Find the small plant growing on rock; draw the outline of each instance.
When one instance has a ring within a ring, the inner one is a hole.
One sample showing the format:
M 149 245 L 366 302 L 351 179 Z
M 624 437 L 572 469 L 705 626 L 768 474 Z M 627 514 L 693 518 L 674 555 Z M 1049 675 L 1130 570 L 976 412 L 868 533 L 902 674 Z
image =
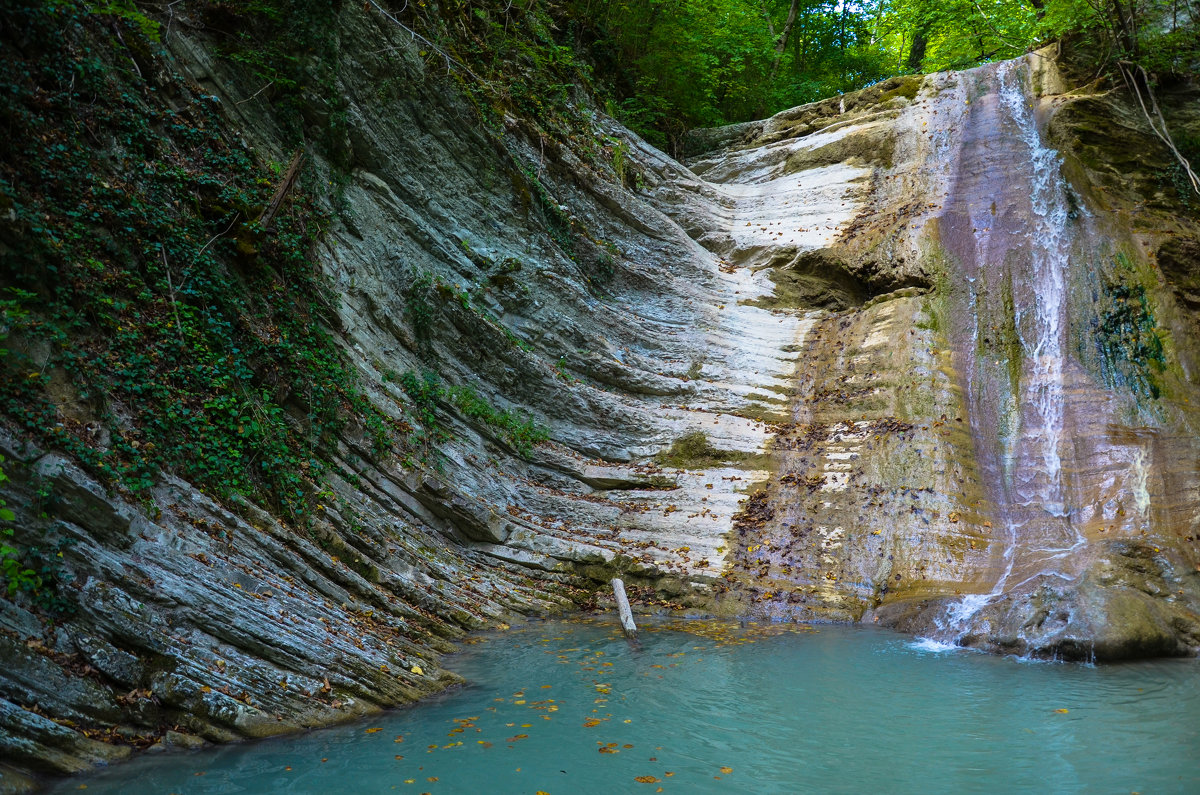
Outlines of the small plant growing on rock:
M 716 466 L 724 462 L 744 460 L 748 455 L 737 451 L 721 450 L 713 446 L 705 432 L 697 430 L 687 433 L 677 438 L 667 450 L 656 455 L 657 462 L 663 465 L 679 468 L 699 469 Z

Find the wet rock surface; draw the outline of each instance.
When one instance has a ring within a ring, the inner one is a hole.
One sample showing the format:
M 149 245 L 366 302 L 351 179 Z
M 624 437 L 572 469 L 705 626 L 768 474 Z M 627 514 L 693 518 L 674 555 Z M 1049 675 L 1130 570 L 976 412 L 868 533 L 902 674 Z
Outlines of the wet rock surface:
M 903 79 L 705 136 L 687 165 L 671 160 L 598 112 L 588 135 L 624 141 L 635 189 L 602 160 L 526 138 L 517 119 L 487 131 L 385 19 L 347 7 L 341 34 L 357 67 L 340 72 L 347 117 L 345 207 L 324 240 L 320 262 L 340 292 L 339 338 L 377 406 L 400 419 L 410 402 L 396 375 L 433 370 L 444 384 L 464 385 L 548 428 L 549 439 L 523 451 L 496 428 L 441 401 L 432 408 L 448 437 L 426 463 L 379 457 L 349 433 L 327 453 L 337 465 L 321 520 L 295 529 L 245 499 L 222 505 L 170 475 L 141 503 L 108 491 L 71 459 L 6 434 L 0 441 L 19 541 L 54 538 L 71 612 L 54 620 L 26 598 L 6 599 L 0 621 L 1 789 L 27 786 L 26 773 L 74 773 L 148 747 L 182 748 L 329 725 L 414 700 L 459 681 L 438 659 L 463 632 L 592 603 L 601 584 L 620 574 L 644 609 L 683 608 L 779 620 L 870 620 L 1003 652 L 1093 660 L 1196 652 L 1200 603 L 1200 491 L 1190 317 L 1195 223 L 1164 212 L 1139 227 L 1124 227 L 1091 186 L 1086 134 L 1073 150 L 1069 109 L 1094 98 L 1069 92 L 1044 59 L 1010 66 L 1039 129 L 1059 129 L 1065 185 L 1083 219 L 1073 228 L 1060 319 L 1059 507 L 1043 522 L 1045 412 L 1036 411 L 1038 368 L 1028 243 L 990 244 L 977 221 L 1001 214 L 1014 241 L 1038 213 L 1017 176 L 1000 179 L 1007 157 L 982 158 L 987 145 L 1028 134 L 1000 116 L 994 70 Z M 1094 298 L 1122 280 L 1142 279 L 1171 354 L 1151 398 L 1111 358 L 1125 338 L 1097 347 L 1098 328 L 1121 306 Z M 178 34 L 171 45 L 176 65 L 214 93 L 255 148 L 286 160 L 268 107 L 250 100 L 258 87 L 209 58 L 204 41 Z M 424 273 L 439 284 L 416 324 L 409 286 Z M 387 72 L 406 87 L 383 99 L 373 77 Z M 1132 207 L 1141 183 L 1108 186 Z

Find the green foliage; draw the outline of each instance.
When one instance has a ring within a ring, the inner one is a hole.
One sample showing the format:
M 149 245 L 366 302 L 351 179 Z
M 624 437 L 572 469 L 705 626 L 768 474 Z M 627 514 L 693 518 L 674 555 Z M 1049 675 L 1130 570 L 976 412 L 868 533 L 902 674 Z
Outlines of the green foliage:
M 417 340 L 421 344 L 427 344 L 430 340 L 435 314 L 434 309 L 430 301 L 434 282 L 434 278 L 432 274 L 423 271 L 418 273 L 409 286 L 405 291 L 405 309 L 410 325 Z
M 0 498 L 0 577 L 9 597 L 24 593 L 34 605 L 54 615 L 64 615 L 74 612 L 76 604 L 62 594 L 61 586 L 67 583 L 71 577 L 62 571 L 61 562 L 64 551 L 73 544 L 72 540 L 59 537 L 50 541 L 48 545 L 38 545 L 22 548 L 9 543 L 16 533 L 9 524 L 16 519 L 14 512 Z M 47 519 L 46 504 L 54 496 L 43 486 L 38 488 L 35 505 L 31 506 L 40 519 Z M 0 467 L 0 485 L 8 481 L 8 477 Z M 6 460 L 0 455 L 0 465 Z
M 410 371 L 401 375 L 399 379 L 402 387 L 413 403 L 416 415 L 423 427 L 413 439 L 426 447 L 448 439 L 449 435 L 439 427 L 436 410 L 438 401 L 443 399 L 466 417 L 478 420 L 496 432 L 525 458 L 531 456 L 533 446 L 548 439 L 548 432 L 528 417 L 507 409 L 499 411 L 468 385 L 445 387 L 436 373 L 427 371 L 419 375 Z
M 555 376 L 566 383 L 571 384 L 579 381 L 570 372 L 568 368 L 568 357 L 565 355 L 560 357 L 553 366 Z
M 1100 354 L 1105 379 L 1113 386 L 1124 385 L 1136 393 L 1156 399 L 1162 394 L 1162 375 L 1166 367 L 1166 358 L 1162 340 L 1145 286 L 1137 280 L 1137 276 L 1128 258 L 1121 254 L 1116 257 L 1115 276 L 1103 284 L 1104 303 L 1097 321 L 1095 338 Z
M 1117 57 L 1138 62 L 1154 73 L 1181 73 L 1195 70 L 1200 44 L 1197 5 L 1163 0 L 865 0 L 857 3 L 814 0 L 573 0 L 567 3 L 568 14 L 589 31 L 590 49 L 617 96 L 608 109 L 653 143 L 666 148 L 686 129 L 744 121 L 862 87 L 899 73 L 968 68 L 987 61 L 1013 57 L 1067 34 L 1083 42 L 1101 68 Z
M 341 0 L 248 0 L 198 0 L 193 11 L 202 19 L 219 55 L 236 64 L 260 86 L 259 102 L 269 103 L 274 120 L 281 126 L 288 145 L 299 145 L 315 138 L 336 165 L 346 168 L 349 155 L 341 146 L 346 127 L 346 103 L 336 88 L 340 58 L 337 20 Z M 314 126 L 305 119 L 320 118 L 322 122 Z
M 500 5 L 489 0 L 443 0 L 437 3 L 415 2 L 385 3 L 393 17 L 410 31 L 423 37 L 427 45 L 418 52 L 432 70 L 449 71 L 478 109 L 488 129 L 501 138 L 505 114 L 521 119 L 550 141 L 578 137 L 582 117 L 574 100 L 578 87 L 590 83 L 590 68 L 578 58 L 569 36 L 577 26 L 557 15 L 557 5 L 521 0 Z
M 477 394 L 473 388 L 468 385 L 451 387 L 447 393 L 448 398 L 465 416 L 479 420 L 496 431 L 522 456 L 528 458 L 532 453 L 533 445 L 546 441 L 549 437 L 548 431 L 535 423 L 530 417 L 521 415 L 508 409 L 498 410 Z
M 686 433 L 674 440 L 669 449 L 655 456 L 655 460 L 662 465 L 680 468 L 695 469 L 712 467 L 727 462 L 740 462 L 750 458 L 749 454 L 737 451 L 719 449 L 712 445 L 706 433 L 702 431 L 697 430 Z
M 1182 206 L 1187 210 L 1195 209 L 1200 210 L 1200 198 L 1196 194 L 1180 162 L 1172 162 L 1168 170 L 1168 178 Z M 1175 143 L 1179 151 L 1187 161 L 1195 167 L 1200 166 L 1200 135 L 1192 135 L 1185 132 L 1174 134 Z
M 687 128 L 718 125 L 761 117 L 778 110 L 862 87 L 892 74 L 896 70 L 888 50 L 880 44 L 881 25 L 876 2 L 852 7 L 831 2 L 804 2 L 797 5 L 797 18 L 783 39 L 791 4 L 788 0 L 721 0 L 715 3 L 698 0 L 577 0 L 569 4 L 572 15 L 591 27 L 594 37 L 608 44 L 608 48 L 592 47 L 596 53 L 610 52 L 609 73 L 620 100 L 610 108 L 624 121 L 656 145 L 667 146 Z
M 5 37 L 20 31 L 24 59 L 6 38 L 0 54 L 0 110 L 10 142 L 0 159 L 0 204 L 10 217 L 0 281 L 9 296 L 0 307 L 13 352 L 3 360 L 0 412 L 48 443 L 71 451 L 96 473 L 136 494 L 149 488 L 160 470 L 173 471 L 218 497 L 253 494 L 295 521 L 307 520 L 313 485 L 325 470 L 316 451 L 352 421 L 361 424 L 381 451 L 388 447 L 386 420 L 369 406 L 328 330 L 332 309 L 329 290 L 310 261 L 310 250 L 330 221 L 310 188 L 314 175 L 308 173 L 288 195 L 268 230 L 258 220 L 278 185 L 278 174 L 227 132 L 216 98 L 194 93 L 136 28 L 115 40 L 88 3 L 60 1 L 51 6 L 7 7 L 0 15 Z M 80 410 L 113 429 L 111 445 L 102 450 L 86 432 Z M 83 409 L 62 413 L 62 381 L 70 385 L 69 403 Z M 36 346 L 49 351 L 48 360 L 35 362 L 24 352 Z M 154 69 L 163 88 L 142 79 Z M 52 393 L 51 373 L 63 376 Z
M 570 218 L 563 206 L 558 203 L 537 174 L 531 168 L 522 168 L 522 172 L 528 181 L 538 206 L 541 210 L 551 238 L 567 256 L 573 259 L 575 252 L 574 232 Z

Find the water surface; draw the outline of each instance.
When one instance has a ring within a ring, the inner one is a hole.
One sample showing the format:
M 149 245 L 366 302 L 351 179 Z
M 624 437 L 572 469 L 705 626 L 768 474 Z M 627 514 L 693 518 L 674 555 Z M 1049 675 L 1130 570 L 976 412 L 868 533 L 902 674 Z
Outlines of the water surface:
M 87 793 L 399 793 L 826 792 L 1200 792 L 1200 665 L 1194 659 L 1102 666 L 1024 662 L 943 647 L 871 628 L 676 622 L 643 627 L 640 650 L 629 647 L 613 623 L 586 620 L 539 623 L 476 639 L 449 664 L 471 682 L 453 693 L 358 724 L 216 750 L 146 757 L 88 780 L 71 780 L 62 792 L 87 784 Z

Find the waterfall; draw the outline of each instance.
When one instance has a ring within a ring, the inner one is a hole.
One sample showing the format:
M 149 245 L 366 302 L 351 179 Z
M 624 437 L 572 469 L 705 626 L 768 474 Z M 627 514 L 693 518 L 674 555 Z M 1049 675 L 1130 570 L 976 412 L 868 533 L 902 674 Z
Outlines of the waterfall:
M 990 180 L 991 197 L 983 196 L 979 190 L 963 201 L 971 210 L 975 274 L 995 275 L 1015 248 L 1028 265 L 1011 275 L 1025 299 L 1015 302 L 1016 326 L 1025 357 L 1016 407 L 1020 430 L 1014 434 L 1016 451 L 1003 442 L 1003 466 L 995 474 L 1011 475 L 1011 486 L 996 488 L 1003 498 L 999 513 L 1004 550 L 998 577 L 988 593 L 969 594 L 949 604 L 939 627 L 958 640 L 967 632 L 971 619 L 984 607 L 1018 585 L 1044 575 L 1067 577 L 1055 567 L 1045 565 L 1083 544 L 1085 538 L 1071 525 L 1061 452 L 1065 436 L 1064 366 L 1067 341 L 1067 288 L 1072 246 L 1072 213 L 1058 152 L 1043 143 L 1035 114 L 1027 60 L 980 67 L 980 77 L 994 94 L 995 105 L 969 121 L 995 127 L 975 135 L 974 142 L 983 151 L 1003 137 L 1002 154 L 988 153 L 992 167 L 1004 171 Z M 981 221 L 981 198 L 1016 204 L 1029 202 L 1023 225 L 992 236 L 992 223 Z M 970 390 L 976 403 L 987 407 L 986 416 L 1001 416 L 996 390 L 970 354 Z M 980 324 L 976 277 L 967 273 L 972 317 L 968 350 L 973 351 L 978 342 Z M 1022 564 L 1022 583 L 1011 582 L 1018 563 Z
M 1069 211 L 1059 154 L 1043 144 L 1033 112 L 1031 92 L 1027 89 L 1025 72 L 1015 61 L 1001 63 L 997 71 L 1000 101 L 1028 150 L 1030 182 L 1031 224 L 1028 234 L 1031 248 L 1034 307 L 1032 338 L 1024 340 L 1026 350 L 1033 354 L 1026 397 L 1035 414 L 1033 426 L 1040 429 L 1041 457 L 1044 468 L 1032 495 L 1049 515 L 1066 516 L 1059 449 L 1063 435 L 1063 366 L 1065 325 L 1065 272 L 1068 268 L 1070 251 Z

